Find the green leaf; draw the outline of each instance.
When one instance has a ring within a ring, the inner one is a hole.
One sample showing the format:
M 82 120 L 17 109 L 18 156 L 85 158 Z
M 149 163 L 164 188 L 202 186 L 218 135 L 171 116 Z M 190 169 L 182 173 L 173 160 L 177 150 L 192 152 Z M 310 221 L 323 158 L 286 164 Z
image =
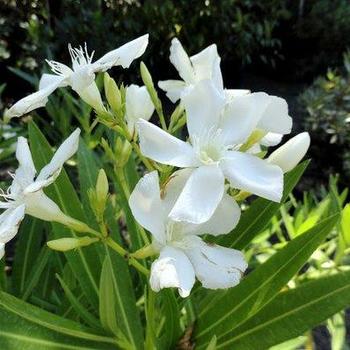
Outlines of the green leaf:
M 143 340 L 142 329 L 139 313 L 136 306 L 136 300 L 130 274 L 129 268 L 125 260 L 111 249 L 106 247 L 103 251 L 105 258 L 104 264 L 105 272 L 110 274 L 106 277 L 109 281 L 103 283 L 110 284 L 110 291 L 102 291 L 105 293 L 113 292 L 115 301 L 113 302 L 114 308 L 110 305 L 100 305 L 100 309 L 106 307 L 107 309 L 103 311 L 104 324 L 110 330 L 117 332 L 117 328 L 120 329 L 130 343 L 137 349 L 142 347 Z M 85 144 L 81 142 L 78 153 L 79 167 L 79 177 L 81 182 L 82 198 L 85 196 L 84 191 L 95 186 L 98 172 L 98 167 L 92 150 L 89 150 Z M 121 244 L 119 225 L 115 217 L 115 210 L 110 204 L 105 212 L 105 218 L 113 239 Z M 108 317 L 104 312 L 112 312 L 115 316 L 115 321 L 110 319 L 108 322 Z M 112 330 L 108 325 L 109 321 L 111 322 Z M 100 294 L 100 300 L 104 297 Z M 85 201 L 89 202 L 86 197 Z
M 323 221 L 302 235 L 289 242 L 283 249 L 276 253 L 267 261 L 256 269 L 245 278 L 241 282 L 238 286 L 227 291 L 222 297 L 210 304 L 199 317 L 195 333 L 198 349 L 203 348 L 205 344 L 209 342 L 212 335 L 216 334 L 219 341 L 221 336 L 231 331 L 241 323 L 256 313 L 278 293 L 281 289 L 300 269 L 306 262 L 315 249 L 321 244 L 338 220 L 338 215 L 334 215 Z
M 84 288 L 82 289 L 92 304 L 98 306 L 98 277 L 100 269 L 99 259 L 95 245 L 64 253 L 75 276 Z M 64 169 L 62 169 L 61 173 L 54 183 L 46 189 L 47 194 L 58 204 L 63 212 L 75 218 L 84 222 L 86 222 L 82 208 L 76 193 Z M 53 151 L 44 136 L 34 122 L 29 123 L 29 131 L 30 145 L 36 169 L 40 169 L 50 161 L 53 154 Z M 76 237 L 75 233 L 59 224 L 52 223 L 54 238 L 60 238 L 70 236 Z
M 91 208 L 88 196 L 88 189 L 95 188 L 99 169 L 96 163 L 96 159 L 94 156 L 93 151 L 89 149 L 86 145 L 83 140 L 80 140 L 79 148 L 77 153 L 78 159 L 79 182 L 80 184 L 81 197 L 84 210 L 88 219 L 88 223 L 91 225 L 96 225 L 96 222 L 94 214 Z
M 267 349 L 271 346 L 293 338 L 316 326 L 334 314 L 350 305 L 350 271 L 331 276 L 317 279 L 313 281 L 306 283 L 295 289 L 285 292 L 280 293 L 272 302 L 268 304 L 249 320 L 235 329 L 228 335 L 218 341 L 217 349 L 253 350 L 258 349 Z
M 24 292 L 29 277 L 37 261 L 38 256 L 42 244 L 44 231 L 44 222 L 31 217 L 26 217 L 23 223 L 20 227 L 16 242 L 15 257 L 12 270 L 12 276 L 14 291 L 14 295 L 22 295 Z
M 341 223 L 342 237 L 347 247 L 350 246 L 350 204 L 347 204 L 344 208 L 342 212 L 341 219 Z
M 165 319 L 164 334 L 160 337 L 159 342 L 161 349 L 173 349 L 181 333 L 180 322 L 181 317 L 175 295 L 174 290 L 168 289 L 164 289 L 158 294 L 160 299 L 163 307 L 162 310 L 162 315 Z
M 120 331 L 118 327 L 117 321 L 116 298 L 116 293 L 114 285 L 112 279 L 113 272 L 110 259 L 106 255 L 102 268 L 100 281 L 99 298 L 99 313 L 101 322 L 105 329 L 110 331 L 116 335 L 119 335 Z
M 114 343 L 113 339 L 104 335 L 97 334 L 94 330 L 85 327 L 77 323 L 53 314 L 34 306 L 1 291 L 0 298 L 1 313 L 5 309 L 7 314 L 11 314 L 16 315 L 16 320 L 25 320 L 32 324 L 45 328 L 61 335 L 61 338 L 68 337 L 75 337 L 84 340 L 88 340 L 104 343 Z M 2 319 L 2 324 L 0 332 L 5 330 L 4 326 L 7 324 L 7 317 Z M 13 327 L 8 329 L 10 332 Z M 26 334 L 30 336 L 30 333 Z
M 243 213 L 239 222 L 235 229 L 230 233 L 218 241 L 218 244 L 229 247 L 233 247 L 240 250 L 244 249 L 252 240 L 256 236 L 264 230 L 264 229 L 269 223 L 271 219 L 277 212 L 282 203 L 287 199 L 290 193 L 299 180 L 306 168 L 309 162 L 305 161 L 300 164 L 290 172 L 285 175 L 283 197 L 280 203 L 273 202 L 262 198 L 256 199 L 252 204 L 247 211 Z
M 89 325 L 94 328 L 98 329 L 102 328 L 100 323 L 94 316 L 94 315 L 89 312 L 74 294 L 69 288 L 67 284 L 64 281 L 59 275 L 56 275 L 64 291 L 66 296 L 70 303 L 73 308 L 82 319 Z

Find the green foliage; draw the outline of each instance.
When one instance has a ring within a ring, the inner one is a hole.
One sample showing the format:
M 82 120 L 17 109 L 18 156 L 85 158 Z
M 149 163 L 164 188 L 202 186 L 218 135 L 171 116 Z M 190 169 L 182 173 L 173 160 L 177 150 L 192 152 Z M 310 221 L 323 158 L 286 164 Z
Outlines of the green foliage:
M 350 154 L 349 150 L 350 144 L 350 57 L 348 53 L 344 55 L 344 68 L 341 70 L 329 70 L 325 77 L 320 77 L 308 88 L 304 91 L 300 97 L 300 107 L 303 119 L 304 127 L 311 132 L 313 157 L 319 162 L 318 165 L 326 170 L 326 176 L 331 172 L 336 172 L 341 173 L 349 178 L 350 176 Z

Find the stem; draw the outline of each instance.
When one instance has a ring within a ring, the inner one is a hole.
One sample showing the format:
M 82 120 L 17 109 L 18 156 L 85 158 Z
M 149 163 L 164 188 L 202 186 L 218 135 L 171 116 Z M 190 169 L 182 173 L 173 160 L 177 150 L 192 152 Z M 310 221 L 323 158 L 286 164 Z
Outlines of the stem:
M 114 241 L 109 237 L 105 239 L 105 241 L 108 246 L 115 251 L 120 255 L 126 259 L 127 259 L 128 263 L 134 267 L 140 272 L 146 276 L 149 276 L 149 270 L 146 268 L 136 260 L 129 255 L 128 251 L 124 249 L 124 248 Z
M 129 188 L 125 175 L 123 168 L 116 167 L 115 170 L 116 175 L 120 182 L 122 189 L 127 200 L 128 200 L 130 196 L 130 192 Z M 150 242 L 143 228 L 141 228 L 138 224 L 137 226 L 138 230 L 142 238 L 142 239 L 146 245 L 150 243 Z

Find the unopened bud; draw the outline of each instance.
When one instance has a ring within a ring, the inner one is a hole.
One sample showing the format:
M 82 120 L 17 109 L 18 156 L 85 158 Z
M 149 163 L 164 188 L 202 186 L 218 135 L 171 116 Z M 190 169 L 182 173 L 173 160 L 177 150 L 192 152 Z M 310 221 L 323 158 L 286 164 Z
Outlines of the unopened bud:
M 118 138 L 116 142 L 116 147 L 115 145 L 116 152 L 118 156 L 117 158 L 118 158 L 117 166 L 120 167 L 124 167 L 128 161 L 132 151 L 132 146 L 130 142 L 125 139 L 123 140 L 120 138 Z
M 135 252 L 130 255 L 130 256 L 135 258 L 138 259 L 142 259 L 158 254 L 159 251 L 152 243 L 141 248 Z
M 278 166 L 282 169 L 283 173 L 285 173 L 293 169 L 302 159 L 305 155 L 310 145 L 310 136 L 306 131 L 297 135 L 289 140 L 284 144 L 274 151 L 267 159 L 268 163 L 274 164 Z
M 140 69 L 142 80 L 147 89 L 148 92 L 151 98 L 153 104 L 158 114 L 162 113 L 162 104 L 159 98 L 153 82 L 152 78 L 146 66 L 143 62 L 141 62 L 140 67 Z
M 102 169 L 100 169 L 97 180 L 96 187 L 96 198 L 99 203 L 101 203 L 105 204 L 108 195 L 109 187 L 108 180 L 105 171 Z
M 117 114 L 119 114 L 121 110 L 122 103 L 122 99 L 120 91 L 114 79 L 111 78 L 108 73 L 104 73 L 104 87 L 105 93 L 108 103 L 113 111 Z
M 99 239 L 86 236 L 87 237 L 77 238 L 64 238 L 53 240 L 47 242 L 47 245 L 50 249 L 63 252 L 67 251 L 81 247 L 89 246 L 89 245 L 98 241 L 99 241 Z

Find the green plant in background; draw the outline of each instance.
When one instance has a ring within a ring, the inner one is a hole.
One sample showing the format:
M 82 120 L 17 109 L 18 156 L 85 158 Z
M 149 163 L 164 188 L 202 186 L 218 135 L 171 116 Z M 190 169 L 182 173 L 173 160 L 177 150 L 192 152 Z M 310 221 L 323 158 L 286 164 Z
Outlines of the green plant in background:
M 320 165 L 325 169 L 327 174 L 333 171 L 338 172 L 344 175 L 348 178 L 350 175 L 350 155 L 349 151 L 350 141 L 350 57 L 347 52 L 344 56 L 344 65 L 342 70 L 329 70 L 325 77 L 320 77 L 308 88 L 301 94 L 300 99 L 301 108 L 303 115 L 304 127 L 311 131 L 313 142 L 313 153 L 318 158 L 321 163 Z M 324 153 L 325 147 L 328 147 L 329 153 Z
M 269 145 L 279 143 L 283 134 L 291 133 L 292 122 L 285 99 L 266 94 L 223 88 L 220 59 L 214 45 L 189 58 L 180 42 L 174 41 L 170 56 L 181 78 L 167 86 L 173 92 L 177 86 L 179 101 L 170 116 L 165 113 L 152 77 L 145 64 L 141 63 L 140 72 L 144 87 L 120 85 L 105 72 L 103 76 L 104 98 L 93 73 L 139 57 L 145 48 L 128 44 L 95 61 L 82 49 L 77 49 L 72 56 L 72 71 L 62 66 L 41 78 L 38 91 L 15 103 L 5 114 L 7 120 L 29 113 L 36 119 L 28 122 L 29 149 L 26 139 L 18 138 L 16 155 L 19 165 L 7 190 L 2 193 L 1 207 L 7 210 L 0 217 L 0 239 L 2 250 L 6 242 L 6 260 L 2 260 L 0 302 L 0 344 L 2 349 L 34 348 L 39 349 L 189 349 L 267 349 L 306 333 L 335 314 L 328 327 L 335 334 L 342 317 L 339 313 L 350 304 L 350 272 L 347 267 L 349 206 L 345 204 L 347 192 L 338 193 L 335 182 L 331 183 L 330 193 L 320 201 L 307 194 L 302 204 L 290 196 L 308 164 L 307 160 L 298 165 L 309 147 L 308 133 L 301 133 L 267 156 Z M 53 139 L 73 129 L 71 123 L 57 126 L 67 114 L 82 129 L 80 141 L 77 129 L 57 149 L 51 145 L 35 121 L 39 117 L 32 111 L 47 104 L 50 121 L 37 121 L 53 128 Z M 55 93 L 46 101 L 63 80 L 75 89 L 74 96 Z M 159 126 L 147 122 L 153 111 Z M 63 164 L 76 153 L 76 157 L 69 161 L 66 173 Z M 185 125 L 189 139 L 181 140 Z M 14 251 L 9 242 L 17 234 Z M 260 197 L 246 202 L 253 193 Z M 77 92 L 86 102 L 77 102 Z M 244 274 L 248 263 L 250 272 Z

